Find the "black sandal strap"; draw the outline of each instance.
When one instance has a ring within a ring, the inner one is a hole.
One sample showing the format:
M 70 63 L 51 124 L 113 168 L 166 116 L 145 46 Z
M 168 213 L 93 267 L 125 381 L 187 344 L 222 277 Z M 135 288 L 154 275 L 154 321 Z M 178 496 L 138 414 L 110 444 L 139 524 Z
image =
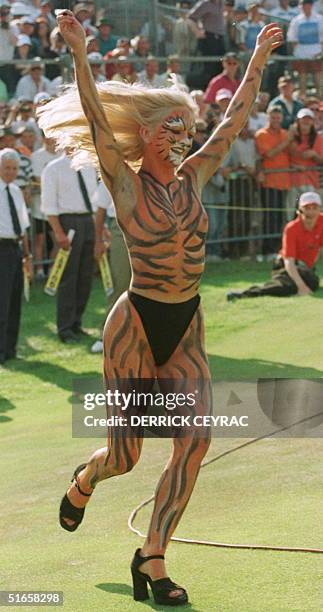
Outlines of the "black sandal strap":
M 163 560 L 165 559 L 164 555 L 150 555 L 152 556 L 141 557 L 145 562 L 153 559 L 163 559 Z
M 89 497 L 92 495 L 92 491 L 91 493 L 87 493 L 83 492 L 80 486 L 78 477 L 77 475 L 74 479 L 74 482 L 75 486 L 80 494 L 84 496 Z
M 140 553 L 141 549 L 139 548 L 135 551 L 135 555 L 132 564 L 136 571 L 147 561 L 155 559 L 164 559 L 164 555 L 159 555 L 141 556 Z
M 172 581 L 169 577 L 164 577 L 166 578 L 163 578 L 152 581 L 154 586 L 154 590 L 158 592 L 163 591 L 163 592 L 167 591 L 170 592 L 176 590 L 180 590 L 184 593 L 186 593 L 185 589 L 179 585 L 178 585 Z
M 164 555 L 156 555 L 146 556 L 144 557 L 139 554 L 140 559 L 142 559 L 142 563 L 143 563 L 150 560 L 156 559 L 160 559 L 164 560 L 165 559 Z
M 82 490 L 80 486 L 78 477 L 79 473 L 88 465 L 85 463 L 81 464 L 75 469 L 71 482 L 74 482 L 75 485 L 80 494 L 84 496 L 89 497 L 93 494 L 91 493 L 86 493 L 83 491 Z
M 87 465 L 86 463 L 82 463 L 84 464 L 80 464 L 75 470 L 72 477 L 71 482 L 73 482 L 73 481 L 79 474 Z

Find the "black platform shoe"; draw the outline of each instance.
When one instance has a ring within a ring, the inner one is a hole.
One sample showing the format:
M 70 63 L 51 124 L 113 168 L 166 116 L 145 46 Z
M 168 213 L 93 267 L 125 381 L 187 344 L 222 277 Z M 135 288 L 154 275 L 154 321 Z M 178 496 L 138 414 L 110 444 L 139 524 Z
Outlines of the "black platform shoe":
M 60 507 L 59 520 L 61 526 L 66 530 L 71 532 L 75 531 L 83 519 L 85 508 L 79 508 L 73 505 L 65 494 L 61 501 Z M 92 493 L 86 493 L 81 490 L 78 480 L 78 474 L 85 468 L 87 464 L 81 464 L 75 469 L 71 482 L 75 481 L 75 485 L 80 494 L 86 497 L 90 497 Z M 74 525 L 69 525 L 64 519 L 69 519 L 74 521 Z
M 140 549 L 138 548 L 135 553 L 131 566 L 131 570 L 133 583 L 133 597 L 135 601 L 143 601 L 149 598 L 147 584 L 148 582 L 152 591 L 155 603 L 163 605 L 177 606 L 188 604 L 188 597 L 185 589 L 175 583 L 167 577 L 155 580 L 152 580 L 149 575 L 139 571 L 140 566 L 147 561 L 154 559 L 164 559 L 164 555 L 155 555 L 144 557 L 140 556 Z M 174 596 L 170 596 L 170 593 L 175 590 L 181 590 L 180 595 Z

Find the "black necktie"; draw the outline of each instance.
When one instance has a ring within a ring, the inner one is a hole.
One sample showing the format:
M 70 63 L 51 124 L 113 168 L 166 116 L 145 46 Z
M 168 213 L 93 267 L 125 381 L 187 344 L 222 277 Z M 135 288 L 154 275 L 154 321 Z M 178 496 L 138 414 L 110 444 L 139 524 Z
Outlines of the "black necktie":
M 11 218 L 13 226 L 14 231 L 17 237 L 19 237 L 22 235 L 22 231 L 18 216 L 13 197 L 12 196 L 8 184 L 5 189 L 6 189 L 8 198 L 9 205 Z
M 81 171 L 78 170 L 77 172 L 79 184 L 82 194 L 85 205 L 89 213 L 93 214 L 93 211 L 91 203 L 86 186 Z

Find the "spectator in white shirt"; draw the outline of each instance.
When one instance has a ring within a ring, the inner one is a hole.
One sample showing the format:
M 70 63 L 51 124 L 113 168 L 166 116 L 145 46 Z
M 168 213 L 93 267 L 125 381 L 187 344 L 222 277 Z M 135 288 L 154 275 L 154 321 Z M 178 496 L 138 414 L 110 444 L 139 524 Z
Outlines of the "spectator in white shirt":
M 247 8 L 248 14 L 247 19 L 241 22 L 240 26 L 242 34 L 242 39 L 240 44 L 240 48 L 242 51 L 246 51 L 250 53 L 253 51 L 255 46 L 257 37 L 259 33 L 265 24 L 262 15 L 259 10 L 259 2 L 256 0 L 252 0 L 247 4 Z
M 34 106 L 37 105 L 39 97 L 40 95 L 42 100 L 49 98 L 49 95 L 45 93 L 40 93 L 35 96 L 34 105 L 31 103 L 32 102 L 25 101 L 15 104 L 11 109 L 7 122 L 11 126 L 14 131 L 20 130 L 21 127 L 32 127 L 36 135 L 36 140 L 34 146 L 34 151 L 42 146 L 42 133 L 35 119 L 34 114 Z
M 34 223 L 34 254 L 36 262 L 38 262 L 42 260 L 44 256 L 44 248 L 46 231 L 48 225 L 46 222 L 46 216 L 42 213 L 40 208 L 41 204 L 40 189 L 41 176 L 44 169 L 48 163 L 59 157 L 59 154 L 55 152 L 55 140 L 48 138 L 44 138 L 43 146 L 37 150 L 33 152 L 31 157 L 33 177 L 32 192 L 32 206 L 31 210 Z M 43 280 L 44 276 L 44 269 L 43 264 L 39 263 L 35 264 L 36 280 Z
M 20 79 L 17 85 L 15 98 L 19 98 L 20 97 L 32 101 L 38 92 L 45 92 L 51 95 L 52 91 L 51 81 L 43 76 L 43 63 L 42 65 L 39 58 L 34 58 L 35 62 L 28 67 L 28 73 Z
M 0 153 L 0 365 L 3 365 L 6 360 L 16 358 L 16 346 L 18 337 L 20 321 L 21 302 L 23 283 L 21 250 L 19 244 L 19 240 L 23 242 L 24 265 L 27 273 L 31 276 L 31 263 L 29 259 L 29 248 L 26 230 L 29 226 L 28 214 L 21 191 L 13 182 L 16 177 L 19 166 L 19 159 L 17 154 L 13 149 L 5 148 Z
M 94 79 L 96 83 L 104 82 L 106 81 L 106 77 L 102 74 L 103 58 L 102 54 L 98 52 L 92 52 L 87 55 L 91 70 Z
M 250 129 L 249 123 L 248 122 L 241 131 L 239 135 L 232 145 L 231 150 L 231 163 L 233 171 L 240 171 L 250 176 L 254 176 L 256 167 L 256 156 L 257 158 L 255 142 Z
M 149 56 L 145 62 L 145 69 L 138 74 L 138 82 L 145 85 L 149 87 L 156 88 L 162 87 L 163 83 L 163 79 L 159 72 L 159 64 L 157 60 L 153 56 Z
M 13 60 L 14 51 L 17 40 L 14 30 L 10 23 L 10 1 L 7 0 L 7 2 L 3 2 L 0 7 L 0 57 L 2 62 Z M 12 69 L 11 65 L 0 65 L 0 77 L 6 84 L 9 90 L 9 93 L 13 94 L 15 83 L 14 76 L 12 76 Z
M 259 102 L 258 98 L 257 98 L 250 112 L 249 119 L 249 134 L 253 135 L 260 129 L 264 127 L 267 123 L 268 118 L 266 113 L 259 111 Z
M 299 14 L 299 9 L 295 6 L 289 6 L 289 0 L 279 0 L 279 6 L 271 10 L 271 15 L 274 19 L 283 20 L 288 24 L 293 18 Z
M 167 69 L 165 73 L 160 76 L 163 82 L 163 86 L 169 87 L 175 84 L 173 80 L 175 78 L 178 88 L 184 91 L 188 92 L 189 90 L 185 82 L 184 78 L 181 74 L 181 65 L 180 60 L 178 55 L 172 55 L 167 58 Z M 172 77 L 173 74 L 176 77 Z
M 64 154 L 48 164 L 42 174 L 41 179 L 41 211 L 46 215 L 54 233 L 58 247 L 71 251 L 68 261 L 58 288 L 57 299 L 57 323 L 58 335 L 62 342 L 71 343 L 79 341 L 79 335 L 87 335 L 82 328 L 82 317 L 90 294 L 93 274 L 95 234 L 93 218 L 92 198 L 97 186 L 96 173 L 93 167 L 82 168 L 79 172 L 74 170 L 68 157 Z M 70 229 L 74 229 L 75 233 L 71 246 L 67 234 Z
M 306 95 L 307 74 L 312 73 L 315 80 L 317 91 L 320 92 L 320 78 L 323 66 L 322 60 L 318 58 L 322 54 L 323 34 L 323 17 L 315 12 L 313 8 L 313 0 L 300 0 L 301 14 L 292 19 L 287 34 L 287 39 L 293 46 L 293 55 L 299 60 L 293 64 L 293 68 L 299 72 L 300 80 L 300 87 L 301 95 Z M 303 61 L 305 60 L 313 60 L 311 61 Z

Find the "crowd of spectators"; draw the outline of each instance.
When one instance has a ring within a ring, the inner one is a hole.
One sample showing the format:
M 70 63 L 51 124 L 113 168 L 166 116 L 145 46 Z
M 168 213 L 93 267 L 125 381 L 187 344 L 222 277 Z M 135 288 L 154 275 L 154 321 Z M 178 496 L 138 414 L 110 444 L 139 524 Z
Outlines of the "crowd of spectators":
M 202 199 L 208 211 L 210 223 L 207 253 L 209 261 L 219 261 L 227 256 L 257 254 L 259 258 L 275 253 L 283 224 L 293 217 L 299 195 L 305 191 L 321 190 L 323 151 L 322 54 L 323 32 L 323 2 L 310 0 L 262 0 L 211 0 L 167 2 L 163 11 L 162 3 L 156 28 L 148 20 L 131 39 L 116 30 L 108 12 L 97 10 L 92 0 L 70 4 L 75 15 L 85 29 L 88 56 L 95 81 L 99 83 L 107 79 L 130 83 L 137 82 L 150 87 L 177 86 L 191 93 L 198 106 L 197 128 L 193 151 L 201 146 L 224 115 L 239 84 L 261 28 L 269 21 L 278 21 L 286 30 L 286 41 L 269 64 L 264 76 L 263 87 L 250 114 L 249 120 L 234 144 L 229 154 L 204 191 Z M 57 28 L 54 11 L 63 7 L 60 0 L 0 0 L 0 148 L 13 147 L 19 155 L 20 165 L 17 181 L 33 219 L 33 246 L 36 262 L 41 262 L 48 248 L 46 221 L 39 208 L 41 174 L 46 164 L 55 157 L 54 143 L 43 137 L 35 118 L 37 106 L 58 95 L 73 77 L 68 50 Z M 259 235 L 256 251 L 251 241 L 236 251 L 232 245 L 233 238 Z M 42 263 L 36 263 L 37 276 L 43 279 L 44 269 Z M 198 57 L 199 62 L 193 62 L 191 57 Z M 166 54 L 165 61 L 157 59 Z

